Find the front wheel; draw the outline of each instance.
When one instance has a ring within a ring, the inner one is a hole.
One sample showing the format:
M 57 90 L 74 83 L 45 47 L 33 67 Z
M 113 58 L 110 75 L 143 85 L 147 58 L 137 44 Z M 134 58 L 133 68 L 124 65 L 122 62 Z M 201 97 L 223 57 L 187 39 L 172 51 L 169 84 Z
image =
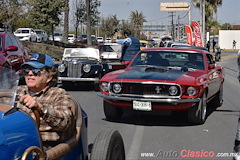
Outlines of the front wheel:
M 125 160 L 125 152 L 124 145 L 122 137 L 118 131 L 116 130 L 111 129 L 107 129 L 98 134 L 93 144 L 92 150 L 91 151 L 90 160 Z
M 197 124 L 203 124 L 205 122 L 207 115 L 207 99 L 205 91 L 200 99 L 200 101 L 193 106 L 189 111 L 188 109 L 188 120 L 190 123 Z

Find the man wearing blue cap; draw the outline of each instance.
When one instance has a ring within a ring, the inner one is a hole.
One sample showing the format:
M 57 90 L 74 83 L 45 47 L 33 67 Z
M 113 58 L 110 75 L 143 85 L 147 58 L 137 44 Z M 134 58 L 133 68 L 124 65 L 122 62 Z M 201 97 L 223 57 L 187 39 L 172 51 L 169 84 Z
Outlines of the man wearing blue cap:
M 40 114 L 40 126 L 39 130 L 45 147 L 50 148 L 60 142 L 65 141 L 70 138 L 68 134 L 68 130 L 73 122 L 73 121 L 70 103 L 71 99 L 69 95 L 65 90 L 61 88 L 55 87 L 57 83 L 58 77 L 58 70 L 54 67 L 54 63 L 51 57 L 45 54 L 34 54 L 27 63 L 22 64 L 23 73 L 25 78 L 26 85 L 19 86 L 18 91 L 19 98 L 19 102 L 17 107 L 31 115 L 34 119 L 35 118 L 32 110 L 33 108 L 37 109 Z

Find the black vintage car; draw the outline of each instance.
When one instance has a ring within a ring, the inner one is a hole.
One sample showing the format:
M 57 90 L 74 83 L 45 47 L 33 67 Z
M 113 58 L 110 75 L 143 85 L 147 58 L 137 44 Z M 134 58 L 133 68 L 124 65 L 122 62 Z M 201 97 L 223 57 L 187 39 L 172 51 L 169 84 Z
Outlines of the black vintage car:
M 93 82 L 94 84 L 95 90 L 98 90 L 98 87 L 99 79 L 109 71 L 107 63 L 103 63 L 99 55 L 99 51 L 98 49 L 90 48 L 65 48 L 61 64 L 59 64 L 58 69 L 60 74 L 59 79 L 60 82 L 62 82 L 63 86 L 70 85 L 78 84 L 81 82 Z

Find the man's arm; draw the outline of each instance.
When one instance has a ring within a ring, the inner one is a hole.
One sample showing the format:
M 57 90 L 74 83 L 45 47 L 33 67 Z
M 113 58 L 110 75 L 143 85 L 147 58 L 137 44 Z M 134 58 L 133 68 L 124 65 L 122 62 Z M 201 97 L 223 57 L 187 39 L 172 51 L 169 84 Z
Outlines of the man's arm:
M 123 44 L 129 46 L 132 44 L 132 40 L 130 38 L 126 38 L 124 39 L 120 39 L 114 40 L 111 42 L 115 42 L 119 44 Z

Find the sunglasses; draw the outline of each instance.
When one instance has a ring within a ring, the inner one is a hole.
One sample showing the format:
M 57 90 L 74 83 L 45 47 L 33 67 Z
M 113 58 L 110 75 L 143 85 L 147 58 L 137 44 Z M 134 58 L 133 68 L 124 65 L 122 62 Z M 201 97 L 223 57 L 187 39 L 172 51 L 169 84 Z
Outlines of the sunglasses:
M 32 72 L 35 76 L 40 76 L 41 74 L 41 69 L 31 68 L 26 68 L 23 70 L 24 74 L 25 75 L 27 75 L 31 70 Z

